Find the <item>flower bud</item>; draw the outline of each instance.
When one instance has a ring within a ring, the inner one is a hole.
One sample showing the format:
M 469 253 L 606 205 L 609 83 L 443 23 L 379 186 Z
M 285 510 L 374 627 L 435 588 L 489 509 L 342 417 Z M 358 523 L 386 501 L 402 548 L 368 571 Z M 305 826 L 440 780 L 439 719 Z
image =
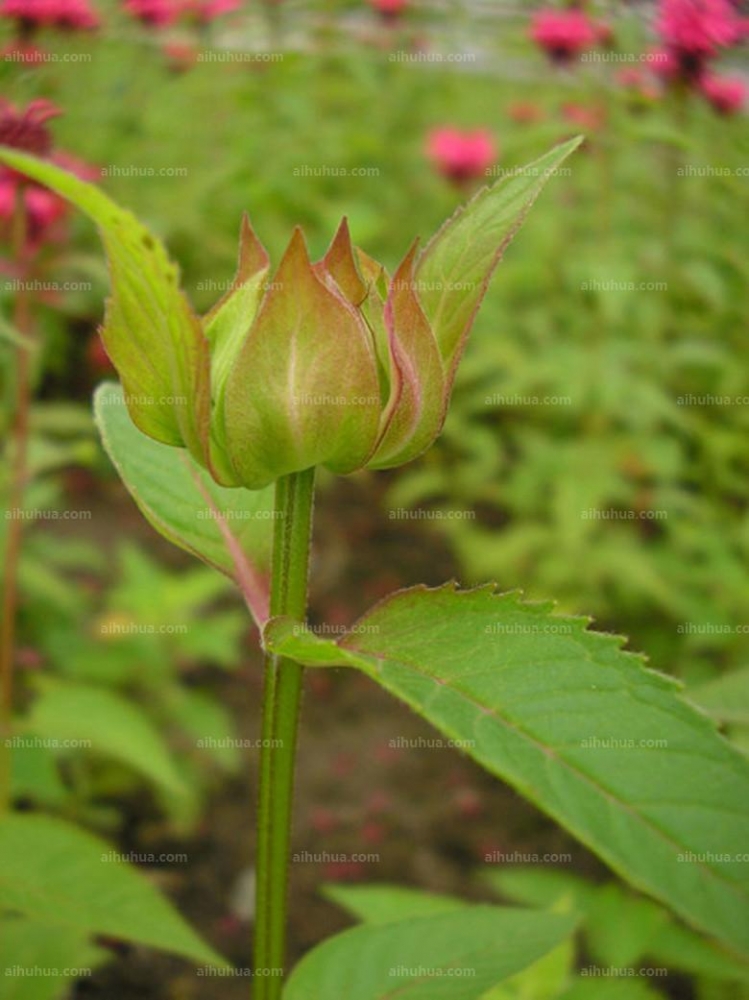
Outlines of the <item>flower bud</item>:
M 496 265 L 549 176 L 580 142 L 573 139 L 530 166 L 483 190 L 447 222 L 420 254 L 414 244 L 390 279 L 383 266 L 352 245 L 345 219 L 321 262 L 311 264 L 302 232 L 297 229 L 271 281 L 269 257 L 245 217 L 241 227 L 238 271 L 231 289 L 203 318 L 198 317 L 179 286 L 179 276 L 162 245 L 135 220 L 93 186 L 46 162 L 0 147 L 0 160 L 53 189 L 88 214 L 99 225 L 109 259 L 113 290 L 101 333 L 107 352 L 120 375 L 130 416 L 140 431 L 163 443 L 185 448 L 221 485 L 260 490 L 280 477 L 319 465 L 342 475 L 363 468 L 385 469 L 409 462 L 431 446 L 443 426 L 456 369 L 474 319 Z

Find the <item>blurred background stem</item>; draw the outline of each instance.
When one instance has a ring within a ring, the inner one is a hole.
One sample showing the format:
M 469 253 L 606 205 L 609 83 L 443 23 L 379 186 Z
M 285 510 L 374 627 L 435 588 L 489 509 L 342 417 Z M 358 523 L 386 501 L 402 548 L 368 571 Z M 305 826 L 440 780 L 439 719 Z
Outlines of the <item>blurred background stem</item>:
M 10 470 L 8 492 L 8 527 L 6 539 L 2 594 L 2 635 L 0 641 L 0 811 L 8 810 L 11 799 L 11 776 L 14 650 L 18 597 L 17 578 L 24 523 L 22 512 L 28 473 L 28 444 L 31 395 L 31 347 L 29 341 L 32 326 L 30 288 L 26 253 L 27 221 L 23 187 L 18 187 L 12 225 L 13 260 L 19 265 L 13 319 L 13 326 L 19 338 L 15 356 L 16 388 L 16 401 L 9 446 Z
M 262 737 L 257 834 L 257 879 L 254 952 L 255 1000 L 277 1000 L 281 992 L 285 954 L 289 856 L 295 759 L 298 723 L 301 701 L 303 667 L 291 660 L 270 655 L 266 656 L 262 715 Z M 308 573 L 314 499 L 314 468 L 282 478 L 276 483 L 271 616 L 286 615 L 303 622 L 306 614 Z

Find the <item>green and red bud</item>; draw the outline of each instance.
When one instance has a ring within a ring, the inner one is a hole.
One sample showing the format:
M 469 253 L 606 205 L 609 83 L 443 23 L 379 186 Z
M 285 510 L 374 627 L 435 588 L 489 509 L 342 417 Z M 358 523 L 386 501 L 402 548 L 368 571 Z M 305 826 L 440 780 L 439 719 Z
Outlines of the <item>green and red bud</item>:
M 365 467 L 383 469 L 407 463 L 427 449 L 441 432 L 459 359 L 491 275 L 545 181 L 578 144 L 576 139 L 480 193 L 449 220 L 420 254 L 414 243 L 391 279 L 383 267 L 352 244 L 345 219 L 322 261 L 311 263 L 302 232 L 297 229 L 271 281 L 269 257 L 246 219 L 242 222 L 238 270 L 231 290 L 201 319 L 179 288 L 178 273 L 160 243 L 130 216 L 94 187 L 48 163 L 0 148 L 0 159 L 62 195 L 89 215 L 100 228 L 109 259 L 113 290 L 102 331 L 105 346 L 121 378 L 130 416 L 138 428 L 159 442 L 185 448 L 221 484 L 259 490 L 282 476 L 319 465 L 343 475 Z

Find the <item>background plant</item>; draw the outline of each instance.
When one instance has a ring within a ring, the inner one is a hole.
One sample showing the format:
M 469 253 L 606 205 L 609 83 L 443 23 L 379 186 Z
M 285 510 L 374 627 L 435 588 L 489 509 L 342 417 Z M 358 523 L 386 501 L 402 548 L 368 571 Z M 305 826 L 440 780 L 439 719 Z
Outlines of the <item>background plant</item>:
M 393 265 L 403 251 L 389 221 L 409 215 L 415 232 L 429 233 L 463 196 L 428 163 L 424 150 L 430 130 L 447 124 L 492 132 L 498 149 L 497 169 L 516 167 L 566 132 L 588 131 L 587 153 L 547 192 L 545 211 L 531 219 L 485 304 L 461 370 L 444 436 L 418 466 L 390 475 L 382 525 L 407 527 L 427 548 L 442 551 L 440 536 L 448 536 L 462 565 L 463 581 L 497 578 L 504 590 L 521 585 L 534 597 L 559 596 L 565 611 L 595 613 L 600 626 L 631 635 L 633 647 L 647 649 L 653 665 L 700 686 L 717 721 L 742 740 L 745 652 L 743 404 L 677 403 L 678 397 L 742 397 L 746 379 L 739 339 L 745 271 L 740 230 L 746 129 L 743 118 L 718 117 L 699 94 L 679 108 L 649 71 L 625 86 L 618 65 L 584 59 L 560 72 L 530 50 L 527 19 L 490 15 L 482 23 L 456 11 L 406 11 L 394 25 L 365 19 L 340 31 L 336 18 L 307 24 L 301 11 L 278 9 L 277 21 L 313 38 L 319 51 L 251 65 L 198 63 L 176 76 L 161 49 L 170 32 L 154 34 L 101 3 L 99 35 L 44 34 L 36 41 L 54 52 L 92 53 L 91 63 L 0 63 L 8 93 L 22 104 L 37 96 L 56 99 L 67 113 L 54 124 L 61 145 L 107 170 L 102 183 L 121 203 L 135 206 L 178 256 L 197 304 L 207 309 L 234 268 L 237 217 L 248 204 L 276 259 L 291 225 L 302 220 L 318 254 L 340 215 L 347 212 L 360 243 Z M 39 310 L 49 374 L 42 385 L 47 402 L 85 395 L 94 379 L 83 363 L 107 280 L 89 229 L 75 222 L 73 243 L 59 255 L 71 278 L 89 277 L 92 287 Z M 79 621 L 78 598 L 70 587 L 72 556 L 52 574 L 50 546 L 29 531 L 29 601 L 53 586 Z M 640 20 L 615 5 L 594 5 L 589 12 L 597 22 L 609 15 L 617 52 L 641 53 L 650 42 Z M 390 53 L 406 52 L 417 34 L 435 50 L 476 52 L 470 71 L 388 59 Z M 253 17 L 238 23 L 229 45 L 270 51 L 264 20 Z M 416 524 L 397 511 L 412 504 L 474 515 Z M 300 175 L 305 167 L 375 167 L 379 177 Z M 187 171 L 183 176 L 115 176 L 117 167 Z M 46 619 L 26 605 L 30 647 Z M 717 72 L 736 74 L 742 56 L 729 52 Z M 215 23 L 213 43 L 226 44 L 225 21 Z M 638 282 L 669 284 L 667 289 L 629 291 Z M 582 517 L 595 509 L 638 517 Z M 366 479 L 356 496 L 381 489 Z M 450 572 L 434 568 L 432 583 Z M 359 111 L 370 108 L 364 132 Z M 420 579 L 404 569 L 402 583 Z

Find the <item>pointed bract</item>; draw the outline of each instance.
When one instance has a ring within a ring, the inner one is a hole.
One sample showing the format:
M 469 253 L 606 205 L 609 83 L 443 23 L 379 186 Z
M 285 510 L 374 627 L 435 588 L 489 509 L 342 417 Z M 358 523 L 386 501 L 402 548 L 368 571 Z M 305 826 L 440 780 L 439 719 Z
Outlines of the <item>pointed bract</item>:
M 419 303 L 414 275 L 414 263 L 417 246 L 416 241 L 392 278 L 384 314 L 395 375 L 390 398 L 383 415 L 383 431 L 375 453 L 368 465 L 374 468 L 392 467 L 409 461 L 425 450 L 434 440 L 442 427 L 447 403 L 444 373 L 439 351 L 430 325 Z
M 204 318 L 205 332 L 211 346 L 211 388 L 213 407 L 213 418 L 211 424 L 211 467 L 217 481 L 226 486 L 240 485 L 240 481 L 233 469 L 227 452 L 224 419 L 224 398 L 226 382 L 243 343 L 249 333 L 265 290 L 265 282 L 270 266 L 268 254 L 256 235 L 246 214 L 242 218 L 238 267 L 231 287 Z
M 344 217 L 323 260 L 315 266 L 315 271 L 325 280 L 332 279 L 348 302 L 358 308 L 367 296 L 368 287 L 361 273 L 353 252 L 347 221 Z

